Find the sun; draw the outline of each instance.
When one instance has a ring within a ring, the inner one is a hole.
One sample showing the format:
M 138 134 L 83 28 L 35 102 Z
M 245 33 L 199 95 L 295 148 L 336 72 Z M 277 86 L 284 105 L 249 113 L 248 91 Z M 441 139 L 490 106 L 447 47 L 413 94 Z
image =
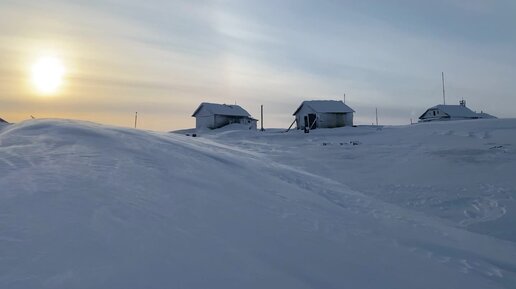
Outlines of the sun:
M 46 57 L 41 57 L 32 65 L 31 70 L 31 79 L 34 86 L 38 93 L 48 95 L 56 93 L 59 88 L 62 84 L 65 71 L 64 65 L 60 59 L 56 57 L 52 56 L 44 56 Z

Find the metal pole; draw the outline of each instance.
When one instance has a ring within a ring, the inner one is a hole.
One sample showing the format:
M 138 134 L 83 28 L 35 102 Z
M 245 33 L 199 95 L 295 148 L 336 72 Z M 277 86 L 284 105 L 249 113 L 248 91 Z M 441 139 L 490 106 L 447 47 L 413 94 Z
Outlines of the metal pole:
M 378 110 L 376 107 L 376 126 L 378 126 Z
M 137 128 L 137 122 L 138 112 L 136 112 L 135 115 L 135 119 L 134 128 Z

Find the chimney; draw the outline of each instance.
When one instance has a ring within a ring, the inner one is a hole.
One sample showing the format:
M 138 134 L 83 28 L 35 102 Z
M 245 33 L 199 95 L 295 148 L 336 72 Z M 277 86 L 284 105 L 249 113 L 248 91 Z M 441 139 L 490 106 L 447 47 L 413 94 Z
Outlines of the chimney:
M 461 106 L 466 107 L 466 102 L 463 98 L 459 103 Z

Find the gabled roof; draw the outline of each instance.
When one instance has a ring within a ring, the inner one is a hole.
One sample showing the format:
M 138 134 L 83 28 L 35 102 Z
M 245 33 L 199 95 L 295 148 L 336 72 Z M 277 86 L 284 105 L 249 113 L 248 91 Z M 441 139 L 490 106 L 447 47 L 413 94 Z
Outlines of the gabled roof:
M 441 111 L 453 118 L 477 118 L 481 117 L 479 115 L 468 108 L 462 105 L 435 105 L 437 106 L 432 107 L 427 110 L 419 117 L 420 119 L 430 110 L 434 110 L 436 109 Z
M 303 101 L 299 107 L 296 110 L 293 115 L 296 115 L 301 108 L 305 105 L 309 106 L 312 109 L 316 112 L 321 113 L 350 113 L 355 111 L 341 101 L 329 100 L 314 100 L 310 101 Z
M 199 105 L 199 106 L 194 112 L 192 116 L 193 117 L 195 117 L 198 112 L 204 107 L 207 111 L 214 115 L 237 116 L 244 116 L 251 117 L 251 115 L 244 109 L 238 105 L 228 105 L 224 104 L 208 103 L 204 102 Z

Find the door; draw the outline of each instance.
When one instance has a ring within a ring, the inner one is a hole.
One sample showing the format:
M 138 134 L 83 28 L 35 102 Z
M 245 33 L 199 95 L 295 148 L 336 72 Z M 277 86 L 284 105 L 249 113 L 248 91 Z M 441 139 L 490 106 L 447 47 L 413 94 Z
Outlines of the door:
M 336 127 L 341 127 L 345 126 L 345 116 L 347 115 L 340 113 L 339 114 L 335 114 L 336 120 L 336 124 L 335 122 Z
M 308 125 L 310 129 L 314 129 L 317 128 L 316 118 L 316 114 L 308 114 L 308 121 L 309 125 Z

